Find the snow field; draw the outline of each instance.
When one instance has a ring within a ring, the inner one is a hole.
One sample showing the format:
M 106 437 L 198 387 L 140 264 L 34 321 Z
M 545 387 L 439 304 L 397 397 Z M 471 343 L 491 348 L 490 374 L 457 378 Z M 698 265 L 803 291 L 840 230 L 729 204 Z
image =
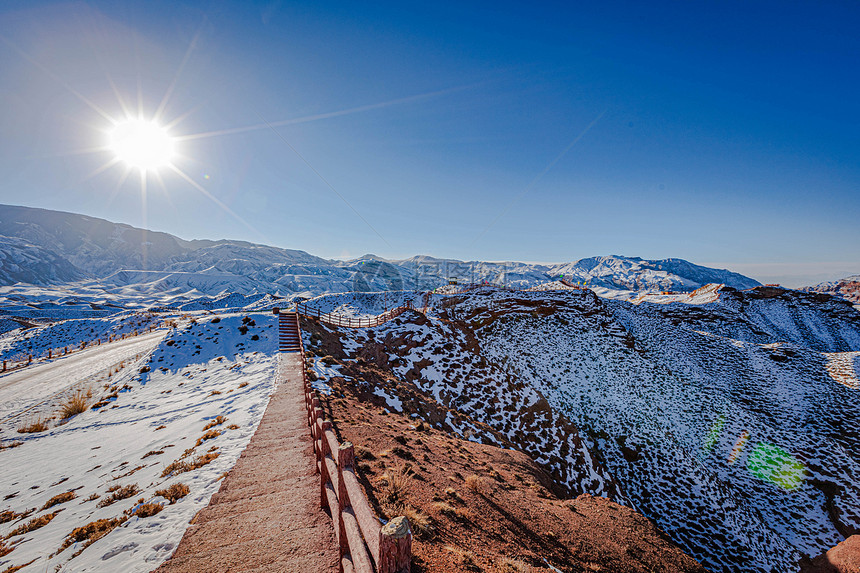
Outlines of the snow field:
M 10 537 L 5 543 L 14 549 L 0 559 L 0 568 L 26 564 L 24 572 L 150 571 L 171 555 L 193 516 L 204 507 L 251 438 L 262 416 L 273 388 L 277 356 L 277 331 L 273 315 L 233 315 L 179 323 L 142 362 L 142 370 L 128 368 L 113 377 L 113 387 L 126 388 L 98 410 L 88 410 L 45 432 L 30 434 L 21 446 L 0 450 L 0 490 L 5 496 L 0 509 L 29 515 L 1 524 L 0 534 L 6 536 L 30 520 L 58 512 L 44 527 Z M 124 513 L 139 506 L 139 500 L 163 506 L 160 511 L 148 517 L 133 516 L 92 544 L 79 540 L 57 553 L 72 531 L 96 520 L 123 518 Z M 178 482 L 187 485 L 191 492 L 172 504 L 155 492 Z M 139 490 L 129 497 L 104 506 L 115 486 L 135 486 Z M 205 462 L 209 462 L 188 471 L 164 474 L 174 462 Z M 76 498 L 46 509 L 41 509 L 54 495 L 73 490 Z M 246 335 L 240 332 L 239 326 L 247 327 Z

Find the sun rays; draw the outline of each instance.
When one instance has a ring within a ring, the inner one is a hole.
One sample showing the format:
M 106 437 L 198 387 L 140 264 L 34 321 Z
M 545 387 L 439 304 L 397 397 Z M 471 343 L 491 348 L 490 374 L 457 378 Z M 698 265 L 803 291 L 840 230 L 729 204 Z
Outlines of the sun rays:
M 201 158 L 195 152 L 195 144 L 204 139 L 224 137 L 257 131 L 272 130 L 276 127 L 325 120 L 407 104 L 447 95 L 474 87 L 467 85 L 421 93 L 379 102 L 282 120 L 268 121 L 249 125 L 207 130 L 195 133 L 181 132 L 183 123 L 203 106 L 199 104 L 175 112 L 171 107 L 175 96 L 181 92 L 181 80 L 199 43 L 203 25 L 201 25 L 189 43 L 177 68 L 154 110 L 146 106 L 137 35 L 132 38 L 135 49 L 136 85 L 127 93 L 115 82 L 96 46 L 92 45 L 93 61 L 98 62 L 105 79 L 106 94 L 111 94 L 116 101 L 102 101 L 85 93 L 4 37 L 0 38 L 22 58 L 64 89 L 96 114 L 95 122 L 86 123 L 97 137 L 87 145 L 62 153 L 57 156 L 98 155 L 106 156 L 103 162 L 84 176 L 80 183 L 114 172 L 118 174 L 111 197 L 115 197 L 131 177 L 139 177 L 142 223 L 146 227 L 150 183 L 154 181 L 171 204 L 169 185 L 176 182 L 192 188 L 224 213 L 258 235 L 260 230 L 246 221 L 187 171 L 187 162 L 199 162 Z M 330 188 L 381 238 L 373 226 L 302 157 L 294 147 L 290 147 L 308 167 Z

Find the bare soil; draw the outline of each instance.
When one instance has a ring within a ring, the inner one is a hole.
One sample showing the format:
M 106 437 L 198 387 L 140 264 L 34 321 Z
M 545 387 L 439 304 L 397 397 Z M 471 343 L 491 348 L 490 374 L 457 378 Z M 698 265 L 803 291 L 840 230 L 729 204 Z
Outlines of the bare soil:
M 378 515 L 390 518 L 404 512 L 413 522 L 413 573 L 446 572 L 501 572 L 550 571 L 549 564 L 565 572 L 594 571 L 619 572 L 703 572 L 704 568 L 670 541 L 650 520 L 633 510 L 603 498 L 581 495 L 574 499 L 559 498 L 552 477 L 522 452 L 467 441 L 399 414 L 388 412 L 335 378 L 333 398 L 324 400 L 340 438 L 356 445 L 357 466 L 365 490 Z

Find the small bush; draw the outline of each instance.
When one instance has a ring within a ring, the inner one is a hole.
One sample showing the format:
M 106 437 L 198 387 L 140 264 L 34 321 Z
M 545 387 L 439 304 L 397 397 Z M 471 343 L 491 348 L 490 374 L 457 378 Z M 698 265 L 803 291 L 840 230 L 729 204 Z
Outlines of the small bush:
M 62 420 L 68 419 L 87 410 L 89 406 L 89 398 L 82 392 L 78 392 L 66 399 L 66 401 L 61 405 L 61 409 L 59 415 Z
M 211 420 L 204 426 L 203 430 L 205 431 L 222 424 L 228 419 L 222 415 L 218 415 L 217 417 Z
M 259 339 L 259 335 L 255 334 L 253 335 L 252 335 L 250 339 L 253 341 L 258 341 Z
M 216 438 L 221 435 L 222 432 L 219 430 L 209 430 L 202 435 L 197 441 L 196 446 L 198 446 L 207 440 Z
M 204 466 L 216 459 L 220 454 L 216 452 L 211 452 L 195 458 L 191 462 L 181 459 L 173 462 L 164 469 L 161 475 L 162 478 L 194 470 Z
M 54 496 L 49 500 L 45 504 L 40 511 L 43 511 L 58 504 L 65 503 L 74 499 L 77 497 L 74 491 L 68 491 Z
M 247 382 L 243 382 L 239 384 L 238 388 L 243 388 L 249 385 L 249 383 Z
M 175 504 L 180 499 L 184 497 L 190 493 L 190 488 L 186 485 L 182 483 L 175 483 L 165 489 L 159 490 L 156 491 L 156 495 L 163 497 L 168 500 L 169 504 Z
M 211 320 L 211 323 L 215 324 L 220 323 L 221 319 L 221 318 L 216 316 L 216 317 Z
M 244 325 L 242 325 L 238 327 L 239 332 L 243 335 L 245 335 L 248 331 L 248 327 Z
M 163 508 L 162 504 L 154 503 L 145 503 L 138 506 L 131 514 L 132 517 L 144 518 L 149 517 L 155 515 L 160 512 Z
M 17 513 L 12 510 L 4 510 L 0 512 L 0 524 L 10 522 L 18 519 L 22 515 Z
M 19 535 L 33 531 L 45 526 L 53 520 L 53 519 L 59 512 L 52 513 L 36 517 L 21 525 L 6 536 L 7 539 L 14 536 Z
M 4 557 L 6 555 L 10 553 L 14 550 L 14 547 L 11 547 L 6 545 L 4 540 L 0 539 L 0 557 Z
M 124 516 L 120 518 L 106 519 L 100 519 L 89 523 L 81 527 L 74 529 L 66 538 L 61 546 L 59 552 L 76 543 L 84 542 L 84 547 L 88 546 L 109 533 L 115 528 L 121 525 L 127 520 Z
M 124 486 L 116 486 L 108 490 L 111 494 L 111 495 L 102 499 L 97 505 L 98 508 L 106 507 L 118 501 L 129 498 L 137 494 L 140 490 L 137 484 L 132 484 Z
M 19 433 L 36 433 L 45 431 L 49 428 L 48 423 L 49 419 L 41 417 L 25 425 L 18 428 L 17 431 Z
M 230 430 L 240 429 L 240 426 L 236 424 L 232 424 L 227 427 Z

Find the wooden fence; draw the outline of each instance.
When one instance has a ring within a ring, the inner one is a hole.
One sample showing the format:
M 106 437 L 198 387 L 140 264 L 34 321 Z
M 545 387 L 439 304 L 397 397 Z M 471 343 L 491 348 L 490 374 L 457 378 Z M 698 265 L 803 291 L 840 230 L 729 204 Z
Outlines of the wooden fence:
M 332 313 L 322 313 L 318 308 L 314 308 L 304 303 L 296 303 L 296 312 L 302 315 L 315 318 L 320 321 L 334 326 L 354 328 L 365 328 L 378 326 L 398 316 L 407 310 L 413 309 L 412 301 L 408 301 L 403 305 L 386 311 L 379 315 L 363 318 L 359 318 L 340 315 Z
M 411 573 L 412 532 L 408 520 L 404 517 L 395 517 L 383 526 L 374 514 L 365 496 L 355 472 L 354 447 L 350 442 L 339 443 L 332 428 L 332 422 L 325 419 L 319 400 L 310 384 L 305 367 L 303 342 L 299 336 L 308 425 L 314 442 L 317 470 L 320 475 L 320 494 L 321 508 L 328 508 L 332 517 L 340 556 L 340 571 L 344 573 L 389 573 Z

